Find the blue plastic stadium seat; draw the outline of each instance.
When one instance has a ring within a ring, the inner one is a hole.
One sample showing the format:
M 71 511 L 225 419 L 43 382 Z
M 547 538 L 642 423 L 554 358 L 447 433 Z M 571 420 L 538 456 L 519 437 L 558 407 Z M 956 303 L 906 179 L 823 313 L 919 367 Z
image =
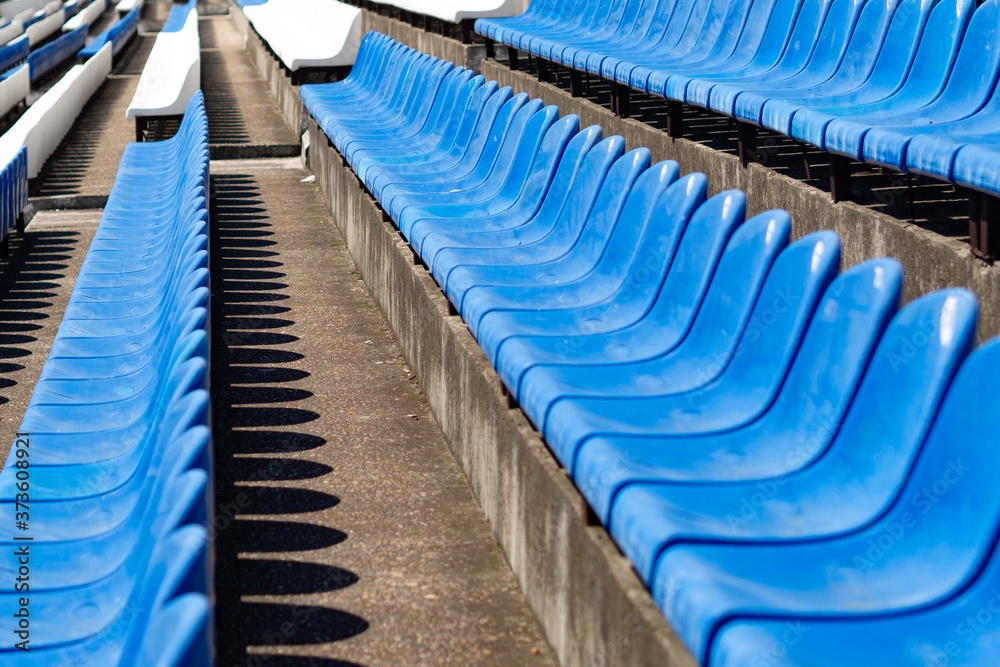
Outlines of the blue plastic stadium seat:
M 27 35 L 23 35 L 0 47 L 0 72 L 2 72 L 5 78 L 13 69 L 17 65 L 27 60 L 30 50 L 29 40 Z
M 630 0 L 586 0 L 581 3 L 536 2 L 521 17 L 478 19 L 475 29 L 489 39 L 579 71 L 589 72 L 627 87 L 724 114 L 751 125 L 767 128 L 849 158 L 927 175 L 992 194 L 1000 194 L 988 162 L 1000 134 L 995 92 L 1000 63 L 994 44 L 1000 29 L 1000 1 L 989 0 L 978 7 L 970 0 Z M 961 167 L 964 176 L 955 175 L 957 154 L 965 148 Z
M 971 452 L 996 449 L 977 438 L 954 439 L 964 417 L 950 416 L 969 405 L 942 410 L 935 427 L 905 474 L 872 475 L 872 489 L 885 499 L 885 509 L 850 533 L 824 540 L 775 542 L 768 544 L 680 544 L 665 551 L 658 559 L 652 581 L 653 596 L 698 658 L 705 659 L 713 635 L 723 622 L 742 617 L 851 617 L 908 611 L 941 602 L 958 593 L 977 576 L 994 548 L 1000 501 L 992 487 L 993 466 L 976 467 L 981 460 Z M 968 293 L 956 292 L 930 295 L 940 313 L 940 338 L 968 349 L 974 334 L 975 300 Z M 862 451 L 843 461 L 844 469 L 853 471 L 855 461 L 877 471 L 881 464 L 879 452 Z M 841 504 L 836 486 L 850 487 L 852 479 L 825 480 L 831 495 L 817 494 L 817 502 Z M 892 542 L 879 554 L 878 541 L 886 534 Z
M 30 653 L 17 652 L 10 641 L 0 649 L 0 662 L 30 665 L 168 665 L 206 667 L 212 664 L 210 521 L 211 473 L 210 405 L 208 391 L 208 153 L 207 120 L 200 92 L 191 99 L 176 137 L 163 142 L 129 145 L 124 152 L 115 183 L 19 430 L 29 434 L 32 557 Z M 14 526 L 20 456 L 15 445 L 0 476 L 0 514 Z M 0 561 L 4 570 L 17 571 L 16 542 L 7 537 Z M 16 594 L 0 596 L 0 608 L 13 618 L 20 604 Z
M 926 104 L 915 103 L 903 90 L 893 97 L 891 106 L 883 116 L 864 116 L 831 123 L 827 128 L 825 148 L 829 151 L 905 170 L 905 153 L 908 142 L 917 133 L 939 133 L 938 126 L 944 127 L 947 133 L 948 123 L 966 118 L 980 110 L 989 100 L 993 92 L 1000 67 L 1000 55 L 992 47 L 1000 34 L 1000 1 L 991 0 L 975 11 L 966 30 L 949 76 L 937 98 Z
M 687 448 L 683 439 L 607 436 L 580 453 L 580 482 L 588 496 L 602 499 L 612 533 L 648 581 L 654 576 L 656 558 L 672 545 L 694 542 L 756 542 L 811 539 L 845 533 L 878 517 L 897 492 L 896 486 L 918 453 L 952 375 L 968 349 L 968 340 L 929 340 L 905 365 L 898 362 L 915 333 L 932 330 L 941 323 L 941 294 L 918 301 L 902 311 L 879 341 L 886 310 L 854 326 L 869 328 L 857 349 L 842 353 L 851 366 L 843 375 L 839 367 L 815 371 L 829 356 L 808 357 L 816 341 L 806 340 L 786 387 L 767 418 L 744 429 L 707 434 Z M 831 411 L 823 416 L 831 427 L 809 439 L 785 406 L 804 385 L 807 367 L 814 366 L 810 379 L 814 384 L 806 404 Z M 757 446 L 746 454 L 795 453 L 794 459 L 774 460 L 770 473 L 736 470 L 738 450 L 727 460 L 719 456 L 730 442 Z M 704 465 L 697 479 L 675 475 L 670 458 L 683 459 L 676 446 L 701 455 Z M 890 397 L 882 396 L 886 377 L 908 381 Z M 888 290 L 878 286 L 869 292 L 897 297 L 900 285 L 898 273 Z M 708 465 L 714 456 L 733 467 L 717 477 Z M 825 408 L 823 400 L 831 400 L 848 389 L 837 408 Z M 855 273 L 855 278 L 871 278 L 878 263 Z M 782 512 L 782 508 L 796 507 L 796 512 Z M 844 332 L 850 332 L 850 326 L 841 322 Z M 641 460 L 646 466 L 628 465 Z
M 737 98 L 735 115 L 740 120 L 768 127 L 775 125 L 780 127 L 785 119 L 776 107 L 787 98 L 806 92 L 819 97 L 827 97 L 854 90 L 860 83 L 868 80 L 880 51 L 872 48 L 872 44 L 880 45 L 884 43 L 893 18 L 908 16 L 915 13 L 909 5 L 901 10 L 895 1 L 885 2 L 867 2 L 862 6 L 846 40 L 835 34 L 825 33 L 808 64 L 802 72 L 773 86 L 768 86 L 759 92 L 746 91 Z
M 98 35 L 78 52 L 77 56 L 79 60 L 86 60 L 96 55 L 105 44 L 111 42 L 113 54 L 116 58 L 136 33 L 137 35 L 141 6 L 136 6 L 108 28 Z
M 72 58 L 85 45 L 88 34 L 88 26 L 84 25 L 70 32 L 66 33 L 32 52 L 27 57 L 27 62 L 30 69 L 31 81 L 36 81 L 56 68 L 68 59 Z
M 505 341 L 497 362 L 499 372 L 535 423 L 543 427 L 549 404 L 542 396 L 561 382 L 558 378 L 582 378 L 588 373 L 602 384 L 609 368 L 623 368 L 663 357 L 688 340 L 706 340 L 710 326 L 718 326 L 718 318 L 749 316 L 750 307 L 775 256 L 787 242 L 789 227 L 788 215 L 783 212 L 772 212 L 758 216 L 734 230 L 743 217 L 742 193 L 733 192 L 716 198 L 710 206 L 701 207 L 690 223 L 668 272 L 640 319 L 628 325 L 604 331 L 584 331 L 516 336 Z M 583 391 L 578 379 L 569 384 L 573 391 Z M 706 315 L 698 320 L 695 316 L 700 311 Z M 727 303 L 727 308 L 718 308 L 719 302 Z
M 27 149 L 23 146 L 7 164 L 0 167 L 0 242 L 6 241 L 11 230 L 15 228 L 22 219 L 22 214 L 28 202 Z
M 307 110 L 432 274 L 514 397 L 633 565 L 692 653 L 704 665 L 801 664 L 992 664 L 1000 660 L 992 630 L 953 647 L 949 638 L 970 611 L 996 597 L 1000 498 L 994 487 L 996 447 L 963 414 L 998 412 L 989 383 L 1000 359 L 997 340 L 972 353 L 978 307 L 972 294 L 955 288 L 924 295 L 899 310 L 904 276 L 895 260 L 872 259 L 840 272 L 840 237 L 826 230 L 790 242 L 791 222 L 784 211 L 769 211 L 747 219 L 744 193 L 730 190 L 709 198 L 704 174 L 681 174 L 675 162 L 653 164 L 648 149 L 635 148 L 523 95 L 370 32 L 346 80 L 299 88 Z M 583 6 L 539 0 L 521 18 L 477 23 L 489 37 L 573 66 L 639 76 L 726 104 L 746 122 L 824 129 L 834 125 L 813 102 L 853 99 L 869 110 L 901 94 L 913 100 L 978 80 L 963 93 L 982 107 L 936 131 L 903 133 L 916 125 L 882 124 L 908 141 L 907 159 L 947 146 L 956 182 L 988 192 L 1000 191 L 995 149 L 972 141 L 977 130 L 997 137 L 986 79 L 995 66 L 990 55 L 972 68 L 970 51 L 957 56 L 969 15 L 975 18 L 963 50 L 982 46 L 995 10 L 975 12 L 954 0 L 863 3 L 850 0 L 736 3 L 690 0 L 627 3 L 587 0 Z M 676 74 L 619 60 L 598 56 L 604 43 L 620 48 L 653 39 Z M 804 628 L 803 637 L 771 656 L 790 626 Z M 894 62 L 869 43 L 894 43 L 903 62 Z M 926 100 L 940 109 L 961 107 L 957 92 L 949 101 Z M 949 74 L 955 61 L 971 65 L 958 79 Z M 915 84 L 913 72 L 936 75 Z
M 823 129 L 832 118 L 823 111 L 828 108 L 832 114 L 850 113 L 851 109 L 884 100 L 899 90 L 906 78 L 929 17 L 935 8 L 948 4 L 948 0 L 940 3 L 924 0 L 903 0 L 891 15 L 891 21 L 880 47 L 876 49 L 855 39 L 856 50 L 846 56 L 835 77 L 824 86 L 811 90 L 800 90 L 769 101 L 764 106 L 760 125 L 816 145 L 823 146 Z
M 997 589 L 1000 584 L 1000 556 L 995 548 L 997 518 L 992 479 L 997 468 L 996 447 L 983 436 L 978 424 L 967 418 L 970 409 L 978 414 L 1000 415 L 997 393 L 990 388 L 1000 361 L 1000 341 L 991 341 L 971 353 L 956 376 L 911 476 L 917 479 L 922 473 L 930 486 L 910 498 L 902 494 L 902 508 L 911 514 L 905 525 L 889 518 L 879 522 L 870 543 L 848 563 L 858 569 L 858 577 L 879 566 L 879 561 L 895 562 L 903 572 L 920 572 L 914 583 L 930 580 L 953 568 L 943 545 L 929 548 L 919 570 L 904 570 L 914 537 L 906 533 L 927 532 L 926 538 L 935 539 L 935 533 L 924 524 L 947 522 L 972 514 L 994 522 L 986 530 L 987 554 L 979 553 L 973 583 L 947 600 L 913 611 L 880 618 L 861 612 L 821 618 L 797 614 L 769 620 L 744 616 L 723 624 L 712 641 L 710 664 L 720 666 L 745 665 L 755 655 L 772 655 L 771 664 L 786 667 L 804 664 L 833 667 L 848 664 L 877 664 L 922 667 L 926 665 L 983 665 L 997 660 Z M 939 529 L 936 539 L 944 541 L 952 532 Z M 781 641 L 781 636 L 792 637 L 793 641 Z M 785 635 L 791 627 L 795 634 Z

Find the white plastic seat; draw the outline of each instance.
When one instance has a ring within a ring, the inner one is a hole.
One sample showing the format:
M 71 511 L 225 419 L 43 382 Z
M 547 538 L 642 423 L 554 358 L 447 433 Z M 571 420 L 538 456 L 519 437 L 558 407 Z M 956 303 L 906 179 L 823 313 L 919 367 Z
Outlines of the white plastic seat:
M 106 0 L 94 0 L 93 2 L 67 21 L 62 28 L 62 32 L 70 32 L 84 25 L 92 25 L 103 13 L 107 7 Z
M 197 10 L 192 7 L 181 30 L 174 32 L 161 32 L 157 36 L 141 75 L 136 91 L 127 110 L 127 118 L 182 115 L 192 94 L 200 88 L 200 47 Z
M 23 145 L 28 148 L 28 179 L 36 177 L 49 157 L 59 145 L 73 125 L 84 106 L 111 71 L 112 55 L 110 44 L 106 44 L 97 55 L 83 64 L 75 65 L 54 85 L 29 107 L 13 126 L 0 137 L 0 164 L 6 164 L 11 161 Z
M 143 5 L 143 0 L 121 0 L 115 5 L 115 10 L 118 16 L 123 16 L 137 6 L 141 9 Z
M 11 41 L 19 37 L 23 34 L 24 30 L 22 21 L 18 19 L 14 19 L 8 24 L 0 29 L 0 45 L 6 45 Z
M 28 27 L 25 32 L 29 37 L 29 43 L 32 48 L 60 30 L 63 25 L 66 21 L 65 10 L 59 8 L 59 10 L 34 24 Z
M 243 7 L 243 12 L 256 31 L 261 36 L 289 70 L 295 71 L 301 68 L 349 66 L 353 64 L 361 41 L 361 10 L 334 0 L 270 0 L 264 4 Z

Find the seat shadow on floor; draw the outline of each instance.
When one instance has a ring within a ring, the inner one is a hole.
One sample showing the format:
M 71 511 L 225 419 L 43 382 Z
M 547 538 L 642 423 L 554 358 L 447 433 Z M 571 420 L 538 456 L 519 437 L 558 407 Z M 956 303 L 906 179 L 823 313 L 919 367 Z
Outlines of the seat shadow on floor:
M 201 67 L 202 89 L 204 93 L 206 110 L 209 121 L 209 144 L 250 144 L 250 137 L 237 98 L 235 89 L 225 67 L 224 54 L 218 51 L 208 50 L 203 46 L 201 53 Z M 208 32 L 203 29 L 202 34 Z
M 344 532 L 307 518 L 310 514 L 335 508 L 340 499 L 325 492 L 288 486 L 289 481 L 314 479 L 332 472 L 329 466 L 303 459 L 327 441 L 310 429 L 321 415 L 300 406 L 314 395 L 296 384 L 309 377 L 309 357 L 300 351 L 298 337 L 284 332 L 294 328 L 296 315 L 288 294 L 290 287 L 277 247 L 275 231 L 253 175 L 213 175 L 211 241 L 213 366 L 212 373 L 216 476 L 217 632 L 219 665 L 354 667 L 352 662 L 276 655 L 276 646 L 305 646 L 340 641 L 366 631 L 369 622 L 353 613 L 311 604 L 284 604 L 258 597 L 323 593 L 346 588 L 359 580 L 355 573 L 336 567 L 300 561 L 297 553 L 336 546 L 348 537 Z
M 39 332 L 47 325 L 61 279 L 65 277 L 72 251 L 79 240 L 79 231 L 29 231 L 23 234 L 11 233 L 9 256 L 0 260 L 0 407 L 10 401 L 7 391 L 18 384 L 11 375 L 26 368 L 21 360 L 31 355 L 32 351 L 24 346 L 38 340 Z

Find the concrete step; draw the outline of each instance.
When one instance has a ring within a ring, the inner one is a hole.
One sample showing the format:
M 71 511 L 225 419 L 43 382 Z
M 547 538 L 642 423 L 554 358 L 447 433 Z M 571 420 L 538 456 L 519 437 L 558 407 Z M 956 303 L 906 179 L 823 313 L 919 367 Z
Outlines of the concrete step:
M 100 219 L 101 210 L 49 211 L 38 214 L 27 226 L 24 234 L 11 234 L 9 258 L 0 258 L 0 461 L 5 459 L 59 326 L 77 275 Z
M 211 15 L 201 17 L 199 22 L 201 43 L 202 84 L 209 121 L 210 156 L 214 159 L 263 158 L 298 156 L 300 152 L 300 139 L 287 125 L 265 83 L 247 56 L 241 35 L 228 16 Z
M 126 111 L 138 85 L 139 77 L 156 37 L 155 33 L 139 33 L 132 41 L 115 64 L 110 76 L 95 93 L 69 132 L 33 183 L 30 190 L 30 207 L 34 210 L 102 207 L 110 193 L 125 146 L 135 138 L 134 121 L 126 120 Z M 169 4 L 161 2 L 148 5 L 143 14 L 160 15 Z

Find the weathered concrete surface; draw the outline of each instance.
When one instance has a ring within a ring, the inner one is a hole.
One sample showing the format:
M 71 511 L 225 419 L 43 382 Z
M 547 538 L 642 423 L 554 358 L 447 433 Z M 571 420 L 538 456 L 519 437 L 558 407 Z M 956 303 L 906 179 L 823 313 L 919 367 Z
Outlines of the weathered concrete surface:
M 119 56 L 118 60 L 114 65 L 110 78 L 121 77 L 133 77 L 137 79 L 141 74 L 156 39 L 157 31 L 140 31 Z M 162 6 L 167 3 L 160 3 L 154 6 Z
M 82 211 L 49 211 L 38 214 L 27 226 L 24 235 L 10 234 L 10 257 L 0 259 L 0 461 L 5 459 L 59 326 L 77 275 L 100 219 L 101 210 Z
M 60 145 L 49 159 L 31 188 L 28 219 L 35 210 L 62 208 L 98 208 L 104 205 L 113 185 L 121 157 L 126 145 L 135 138 L 134 122 L 126 119 L 126 111 L 136 89 L 139 77 L 155 40 L 155 34 L 139 33 L 121 54 L 108 78 L 94 94 Z M 168 3 L 156 3 L 145 8 L 156 16 Z
M 134 140 L 134 126 L 124 115 L 136 88 L 138 77 L 134 75 L 119 75 L 105 81 L 91 99 L 64 140 L 49 159 L 30 191 L 32 205 L 35 209 L 54 208 L 73 208 L 102 206 L 112 188 L 122 154 L 128 142 Z
M 212 0 L 206 1 L 204 0 L 198 3 L 198 11 L 201 16 L 228 15 L 230 4 L 229 0 Z
M 212 230 L 213 388 L 217 500 L 217 618 L 219 665 L 305 666 L 390 665 L 553 665 L 552 653 L 531 614 L 377 304 L 369 297 L 318 189 L 297 160 L 213 160 Z
M 209 123 L 210 152 L 213 159 L 255 158 L 260 157 L 290 157 L 300 154 L 299 135 L 291 130 L 268 91 L 268 86 L 255 69 L 244 49 L 243 36 L 227 15 L 209 15 L 199 19 L 201 46 L 202 82 Z
M 156 33 L 160 31 L 170 11 L 174 4 L 172 0 L 156 0 L 144 2 L 140 15 L 139 34 L 150 33 Z M 112 10 L 112 14 L 116 13 Z
M 288 125 L 297 136 L 301 137 L 306 128 L 302 105 L 297 92 L 297 86 L 292 85 L 290 77 L 281 66 L 276 58 L 268 49 L 261 38 L 252 28 L 239 7 L 233 4 L 229 10 L 229 14 L 232 24 L 242 38 L 245 51 L 260 75 Z
M 463 66 L 478 74 L 485 55 L 485 46 L 480 44 L 466 45 L 459 40 L 428 32 L 397 19 L 362 9 L 362 31 L 366 32 L 374 30 L 385 34 L 402 43 L 435 57 L 450 61 Z
M 965 287 L 976 293 L 981 303 L 980 340 L 1000 333 L 1000 267 L 988 265 L 973 256 L 963 240 L 944 236 L 851 202 L 833 203 L 828 193 L 755 163 L 744 168 L 737 157 L 685 139 L 672 139 L 665 133 L 636 120 L 617 117 L 604 107 L 582 98 L 572 98 L 567 91 L 548 83 L 542 83 L 524 71 L 513 71 L 494 60 L 485 60 L 482 68 L 484 76 L 558 106 L 562 114 L 579 114 L 583 126 L 596 124 L 603 127 L 606 135 L 621 134 L 630 148 L 645 146 L 651 150 L 654 160 L 673 159 L 679 163 L 683 172 L 703 172 L 708 177 L 711 194 L 738 187 L 747 194 L 749 215 L 773 208 L 786 208 L 792 215 L 794 236 L 798 237 L 822 229 L 831 229 L 839 233 L 842 241 L 843 267 L 847 267 L 874 257 L 891 256 L 900 261 L 906 272 L 904 300 L 908 301 L 933 290 L 951 286 Z
M 354 176 L 314 122 L 309 120 L 310 166 L 365 282 L 387 318 L 405 357 L 414 369 L 431 408 L 473 488 L 474 493 L 549 640 L 563 665 L 672 665 L 692 667 L 696 664 L 657 608 L 628 560 L 618 551 L 602 526 L 588 525 L 586 503 L 520 410 L 508 409 L 499 378 L 459 317 L 449 316 L 446 298 L 426 270 L 413 264 L 413 254 Z

